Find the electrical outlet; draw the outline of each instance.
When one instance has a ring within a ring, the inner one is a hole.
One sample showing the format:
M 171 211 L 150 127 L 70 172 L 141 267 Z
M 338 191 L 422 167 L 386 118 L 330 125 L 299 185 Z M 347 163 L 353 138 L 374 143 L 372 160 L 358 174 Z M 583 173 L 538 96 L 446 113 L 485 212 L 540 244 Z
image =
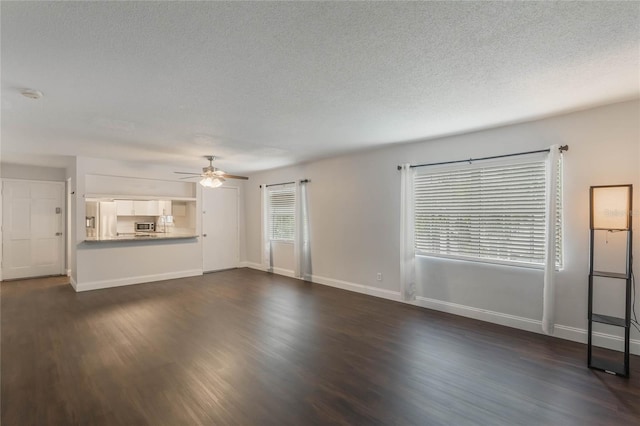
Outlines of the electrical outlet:
M 376 279 L 378 280 L 376 281 L 382 281 L 382 273 L 377 273 Z

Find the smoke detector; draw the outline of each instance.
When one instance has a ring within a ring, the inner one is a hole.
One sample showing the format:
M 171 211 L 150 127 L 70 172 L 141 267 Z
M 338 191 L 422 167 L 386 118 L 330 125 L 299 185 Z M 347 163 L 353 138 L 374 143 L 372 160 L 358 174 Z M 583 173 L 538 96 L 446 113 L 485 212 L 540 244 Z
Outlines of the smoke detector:
M 20 93 L 24 96 L 31 99 L 39 99 L 43 97 L 43 93 L 41 91 L 32 89 L 21 89 Z

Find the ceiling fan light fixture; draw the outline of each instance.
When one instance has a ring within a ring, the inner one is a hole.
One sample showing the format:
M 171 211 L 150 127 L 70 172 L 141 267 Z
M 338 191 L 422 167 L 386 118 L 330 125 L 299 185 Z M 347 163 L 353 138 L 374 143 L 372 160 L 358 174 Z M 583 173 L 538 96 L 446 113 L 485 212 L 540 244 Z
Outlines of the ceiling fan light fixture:
M 214 177 L 208 176 L 204 178 L 199 182 L 203 187 L 210 188 L 216 188 L 222 185 L 225 179 L 224 179 L 220 177 Z
M 204 157 L 209 161 L 209 166 L 202 168 L 202 173 L 193 173 L 176 171 L 175 174 L 189 175 L 180 179 L 202 178 L 199 182 L 203 187 L 212 188 L 216 188 L 222 185 L 226 180 L 226 178 L 235 179 L 248 180 L 248 177 L 226 174 L 225 172 L 214 167 L 212 163 L 216 157 L 212 156 L 208 156 Z

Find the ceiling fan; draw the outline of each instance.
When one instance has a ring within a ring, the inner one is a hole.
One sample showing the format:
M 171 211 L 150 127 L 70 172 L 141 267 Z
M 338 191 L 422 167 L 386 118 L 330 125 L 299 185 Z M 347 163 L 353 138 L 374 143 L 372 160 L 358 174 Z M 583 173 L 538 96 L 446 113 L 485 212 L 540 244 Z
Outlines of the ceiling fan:
M 202 168 L 202 173 L 178 172 L 173 173 L 189 175 L 180 179 L 190 179 L 200 177 L 202 178 L 199 183 L 204 187 L 215 188 L 221 186 L 226 179 L 239 179 L 246 180 L 249 178 L 247 177 L 227 174 L 227 173 L 214 167 L 212 163 L 216 158 L 213 156 L 204 156 L 209 162 L 209 166 Z

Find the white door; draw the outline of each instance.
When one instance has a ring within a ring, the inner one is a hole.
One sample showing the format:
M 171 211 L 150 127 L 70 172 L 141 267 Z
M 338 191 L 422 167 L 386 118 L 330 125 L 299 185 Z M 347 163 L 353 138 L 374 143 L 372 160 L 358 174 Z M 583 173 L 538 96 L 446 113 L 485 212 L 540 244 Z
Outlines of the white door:
M 3 224 L 3 254 L 2 265 L 3 279 L 11 279 L 51 275 L 62 275 L 64 271 L 64 182 L 46 182 L 22 180 L 4 180 L 3 185 Z
M 202 216 L 203 242 L 203 269 L 206 272 L 238 267 L 239 257 L 238 201 L 238 189 L 233 187 L 220 187 L 211 189 L 203 187 L 203 212 Z

